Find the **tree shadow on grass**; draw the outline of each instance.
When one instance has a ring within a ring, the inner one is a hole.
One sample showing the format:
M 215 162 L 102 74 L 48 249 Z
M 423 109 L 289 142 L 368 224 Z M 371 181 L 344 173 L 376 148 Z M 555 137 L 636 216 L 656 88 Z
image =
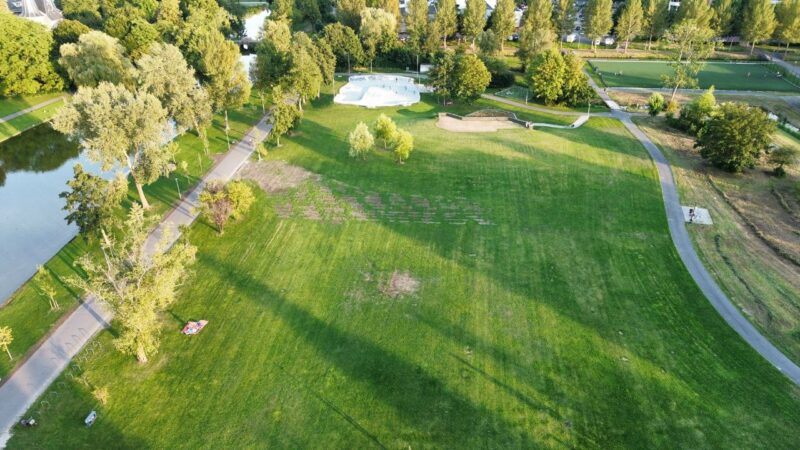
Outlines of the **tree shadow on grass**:
M 208 255 L 209 263 L 225 272 L 234 285 L 257 286 L 253 291 L 262 294 L 250 297 L 254 303 L 268 308 L 299 336 L 319 352 L 320 356 L 334 365 L 351 379 L 369 386 L 377 399 L 391 407 L 419 433 L 428 434 L 436 439 L 435 446 L 450 448 L 484 447 L 505 448 L 536 448 L 536 441 L 524 430 L 511 425 L 491 411 L 475 404 L 448 388 L 442 381 L 426 372 L 422 367 L 413 365 L 361 337 L 354 335 L 320 319 L 301 307 L 291 302 L 254 277 L 212 255 Z M 442 405 L 447 405 L 448 414 L 437 408 Z M 390 437 L 375 436 L 382 441 Z

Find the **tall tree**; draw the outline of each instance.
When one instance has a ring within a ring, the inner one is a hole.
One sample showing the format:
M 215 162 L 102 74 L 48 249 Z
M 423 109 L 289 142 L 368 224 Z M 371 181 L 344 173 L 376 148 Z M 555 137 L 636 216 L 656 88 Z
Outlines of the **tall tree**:
M 552 17 L 553 13 L 552 0 L 531 0 L 529 7 L 525 13 L 519 37 L 519 47 L 518 54 L 524 63 L 537 54 L 550 48 L 555 40 L 556 36 L 553 27 Z
M 396 157 L 398 163 L 403 164 L 409 157 L 414 148 L 414 142 L 412 134 L 405 130 L 399 129 L 393 143 L 393 151 Z
M 244 182 L 240 180 L 231 182 L 226 184 L 219 181 L 213 181 L 207 184 L 205 188 L 199 197 L 200 210 L 203 215 L 214 223 L 220 235 L 224 234 L 224 227 L 230 219 L 238 220 L 247 213 L 255 199 L 252 189 Z
M 644 18 L 641 0 L 629 0 L 626 4 L 625 8 L 619 18 L 616 28 L 617 37 L 625 41 L 624 53 L 627 53 L 629 42 L 641 33 Z
M 158 351 L 161 323 L 160 315 L 175 301 L 179 287 L 188 277 L 188 269 L 195 260 L 196 248 L 181 240 L 169 249 L 170 232 L 166 232 L 152 254 L 147 250 L 146 243 L 150 230 L 142 208 L 135 204 L 131 209 L 125 222 L 125 233 L 112 245 L 101 244 L 104 260 L 99 263 L 86 255 L 77 262 L 87 275 L 86 280 L 76 277 L 70 280 L 72 284 L 106 302 L 114 313 L 119 332 L 115 342 L 118 349 L 127 354 L 135 355 L 139 363 L 146 363 L 149 356 Z
M 593 97 L 593 91 L 588 82 L 588 78 L 583 69 L 585 63 L 580 57 L 573 53 L 568 53 L 564 55 L 565 69 L 564 80 L 562 88 L 562 95 L 559 101 L 572 106 L 576 106 L 585 104 Z
M 12 330 L 9 326 L 0 327 L 0 346 L 7 354 L 10 360 L 13 360 L 13 358 L 9 348 L 13 341 L 13 335 Z
M 613 25 L 612 14 L 612 0 L 589 0 L 586 7 L 586 12 L 585 25 L 584 29 L 587 35 L 592 41 L 592 49 L 596 51 L 596 42 L 608 33 L 611 29 Z
M 428 36 L 430 25 L 428 21 L 428 4 L 427 0 L 408 0 L 407 13 L 405 19 L 406 28 L 409 35 L 409 41 L 413 49 L 418 53 L 420 53 Z
M 394 16 L 399 24 L 402 18 L 400 12 L 400 6 L 398 0 L 371 0 L 368 2 L 368 6 L 382 9 L 390 13 Z
M 466 8 L 463 14 L 463 30 L 465 35 L 470 38 L 472 42 L 471 44 L 473 51 L 475 48 L 475 42 L 478 35 L 483 31 L 486 24 L 486 4 L 485 0 L 466 0 Z
M 131 85 L 132 81 L 133 66 L 125 54 L 125 48 L 114 38 L 99 31 L 91 31 L 80 36 L 78 44 L 66 44 L 61 47 L 59 63 L 67 72 L 70 78 L 77 86 L 96 87 L 102 82 Z
M 428 75 L 432 87 L 435 93 L 443 99 L 443 103 L 447 104 L 447 99 L 451 94 L 452 80 L 456 62 L 453 54 L 449 52 L 443 52 L 436 56 L 433 66 Z
M 675 25 L 666 33 L 666 38 L 675 46 L 677 51 L 674 55 L 671 64 L 673 74 L 661 75 L 665 86 L 673 89 L 670 101 L 673 101 L 678 89 L 697 87 L 697 75 L 703 66 L 703 59 L 709 55 L 712 49 L 712 32 L 710 28 L 701 26 L 692 19 L 686 19 Z
M 86 172 L 81 164 L 76 164 L 73 168 L 74 177 L 66 183 L 70 190 L 62 192 L 59 196 L 65 200 L 64 210 L 69 213 L 65 218 L 69 224 L 77 224 L 80 233 L 85 240 L 89 240 L 97 235 L 101 236 L 104 242 L 110 246 L 110 239 L 109 234 L 115 222 L 115 211 L 127 195 L 128 182 L 120 172 L 113 180 L 107 180 L 102 177 Z
M 444 48 L 447 48 L 447 37 L 455 33 L 457 29 L 457 13 L 455 0 L 437 0 L 436 7 L 435 23 L 441 35 Z
M 272 92 L 272 97 L 273 105 L 269 119 L 273 127 L 269 136 L 270 140 L 274 141 L 276 146 L 280 146 L 280 137 L 293 128 L 302 116 L 302 112 L 297 108 L 296 103 L 287 98 L 280 86 L 274 86 Z
M 341 69 L 348 68 L 359 63 L 364 59 L 363 48 L 358 38 L 353 29 L 338 23 L 333 23 L 325 26 L 323 30 L 323 36 L 331 48 L 335 57 L 337 66 Z
M 6 13 L 0 15 L 0 73 L 0 96 L 11 96 L 58 90 L 63 87 L 62 79 L 58 76 L 50 59 L 53 46 L 53 39 L 49 31 L 44 27 L 27 20 Z
M 778 21 L 778 25 L 776 31 L 776 36 L 781 42 L 785 43 L 787 52 L 790 44 L 800 42 L 800 0 L 784 0 L 776 6 L 776 16 Z
M 388 116 L 382 113 L 376 120 L 374 125 L 375 129 L 375 138 L 383 140 L 383 146 L 384 150 L 388 148 L 388 143 L 394 140 L 398 131 L 398 128 L 393 120 Z
M 505 42 L 512 34 L 516 25 L 515 12 L 515 5 L 514 0 L 497 0 L 496 6 L 491 19 L 492 23 L 491 28 L 500 40 L 501 44 L 501 51 L 503 51 Z
M 272 9 L 271 18 L 274 20 L 291 20 L 293 16 L 294 5 L 295 1 L 293 0 L 273 0 L 271 5 Z
M 86 151 L 90 159 L 101 163 L 103 170 L 109 170 L 115 167 L 127 167 L 134 181 L 142 205 L 146 208 L 150 206 L 142 190 L 143 185 L 151 183 L 168 172 L 169 163 L 171 156 L 170 149 L 161 146 L 167 113 L 155 96 L 143 92 L 134 94 L 122 86 L 102 82 L 95 88 L 82 87 L 54 117 L 53 125 L 55 129 L 76 139 Z
M 382 9 L 374 8 L 367 8 L 362 11 L 359 35 L 363 44 L 366 54 L 371 64 L 378 52 L 386 52 L 392 48 L 396 39 L 396 19 L 392 14 Z
M 478 99 L 485 91 L 491 80 L 491 75 L 481 59 L 471 53 L 457 57 L 456 61 L 451 84 L 451 92 L 454 98 L 467 103 L 471 103 Z
M 302 110 L 302 105 L 312 98 L 318 97 L 320 93 L 323 81 L 323 77 L 319 66 L 312 56 L 309 52 L 314 45 L 304 32 L 296 33 L 295 43 L 290 52 L 290 68 L 285 78 L 285 84 L 293 94 L 297 95 L 298 105 Z
M 552 50 L 538 54 L 528 69 L 528 80 L 530 88 L 535 98 L 542 100 L 547 104 L 554 104 L 563 96 L 563 88 L 566 72 L 566 66 L 563 58 L 560 53 Z
M 39 293 L 48 300 L 51 312 L 60 310 L 60 306 L 56 297 L 57 292 L 53 283 L 52 277 L 47 269 L 43 265 L 38 265 L 36 274 L 34 275 L 33 280 Z
M 743 13 L 743 19 L 741 29 L 741 34 L 743 38 L 751 44 L 750 54 L 752 54 L 756 44 L 771 37 L 777 25 L 774 8 L 772 4 L 771 0 L 748 0 Z
M 706 28 L 711 28 L 714 12 L 709 1 L 707 0 L 681 0 L 681 4 L 677 11 L 675 22 L 676 23 L 689 19 L 693 20 L 698 26 Z
M 658 39 L 666 29 L 668 15 L 664 13 L 668 6 L 668 0 L 647 0 L 643 9 L 643 30 L 648 37 L 647 51 L 650 50 L 653 38 Z
M 368 126 L 363 122 L 359 122 L 352 132 L 350 132 L 348 136 L 349 150 L 349 155 L 354 158 L 358 158 L 365 159 L 367 155 L 374 145 L 374 138 L 370 132 Z
M 775 125 L 761 109 L 738 103 L 723 103 L 712 117 L 708 121 L 699 134 L 696 146 L 700 147 L 701 156 L 716 166 L 731 172 L 740 172 L 745 168 L 754 166 L 757 159 L 766 148 L 772 140 Z
M 724 37 L 730 36 L 733 32 L 733 28 L 738 10 L 738 2 L 735 0 L 715 0 L 712 5 L 714 14 L 711 22 L 711 26 L 717 36 Z
M 351 28 L 357 32 L 359 30 L 361 21 L 361 13 L 367 7 L 366 0 L 337 0 L 336 14 L 339 22 Z
M 575 21 L 575 9 L 574 0 L 556 0 L 555 5 L 554 15 L 553 15 L 556 31 L 558 34 L 560 46 L 562 45 L 564 37 L 572 33 Z

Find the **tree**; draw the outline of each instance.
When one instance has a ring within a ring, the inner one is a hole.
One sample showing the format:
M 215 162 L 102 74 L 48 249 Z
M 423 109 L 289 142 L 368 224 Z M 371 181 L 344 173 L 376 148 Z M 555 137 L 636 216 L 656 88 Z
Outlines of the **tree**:
M 50 59 L 51 51 L 53 47 L 53 38 L 46 28 L 28 20 L 17 17 L 11 14 L 0 13 L 0 76 L 0 96 L 26 95 L 58 90 L 63 87 L 63 81 L 58 75 Z
M 285 78 L 285 84 L 291 92 L 297 96 L 298 105 L 302 110 L 302 105 L 311 98 L 318 97 L 320 93 L 323 81 L 323 77 L 318 64 L 309 53 L 306 47 L 298 43 L 292 47 L 290 54 L 290 68 Z M 314 45 L 303 32 L 302 37 L 306 40 L 309 47 Z
M 269 136 L 271 140 L 274 140 L 276 146 L 280 146 L 280 137 L 293 128 L 301 116 L 301 112 L 297 107 L 295 102 L 289 101 L 284 94 L 281 86 L 274 86 L 272 94 L 273 105 L 269 119 L 272 125 L 272 129 Z
M 586 36 L 592 39 L 592 49 L 596 51 L 596 42 L 610 31 L 613 25 L 612 14 L 612 0 L 589 0 L 586 7 L 586 12 L 585 25 L 584 29 Z
M 629 0 L 626 4 L 625 8 L 619 18 L 616 28 L 617 37 L 625 41 L 624 53 L 627 53 L 629 42 L 637 36 L 641 32 L 644 18 L 641 2 L 641 0 Z
M 525 13 L 522 26 L 520 30 L 518 54 L 524 63 L 537 54 L 550 48 L 556 37 L 554 32 L 551 18 L 553 13 L 551 0 L 531 0 L 529 7 Z
M 560 45 L 563 42 L 563 38 L 571 33 L 572 33 L 575 21 L 575 9 L 574 0 L 556 0 L 553 18 L 555 23 L 556 32 L 558 33 Z
M 504 49 L 504 43 L 512 34 L 516 25 L 515 14 L 514 16 L 515 6 L 514 0 L 498 0 L 491 19 L 492 24 L 491 29 L 500 40 L 500 47 L 502 52 Z
M 406 28 L 409 35 L 409 42 L 412 48 L 418 53 L 422 50 L 429 35 L 431 26 L 428 21 L 428 4 L 427 0 L 408 0 L 407 13 L 405 19 Z
M 0 327 L 0 347 L 2 347 L 8 355 L 9 359 L 14 360 L 10 352 L 9 347 L 13 341 L 13 336 L 11 327 L 6 326 L 2 326 L 4 327 Z
M 446 50 L 447 47 L 447 37 L 455 33 L 457 29 L 457 13 L 455 0 L 437 0 L 436 7 L 435 24 L 441 34 L 443 45 Z
M 284 20 L 265 20 L 261 41 L 256 45 L 256 60 L 251 69 L 252 76 L 257 87 L 263 90 L 270 88 L 280 80 L 289 69 L 289 55 L 292 37 L 289 22 Z
M 255 199 L 252 189 L 244 181 L 233 181 L 227 184 L 220 181 L 211 181 L 207 185 L 199 197 L 199 208 L 201 213 L 216 226 L 217 230 L 221 236 L 224 232 L 224 227 L 230 218 L 237 220 L 244 215 L 248 211 Z
M 692 134 L 696 134 L 700 132 L 713 114 L 717 107 L 713 86 L 697 97 L 683 107 L 678 121 L 681 127 Z
M 271 19 L 276 20 L 291 20 L 293 16 L 294 0 L 273 0 L 271 4 L 272 11 L 271 15 Z
M 451 93 L 452 80 L 456 62 L 453 54 L 448 52 L 444 52 L 436 56 L 433 66 L 429 72 L 428 76 L 430 83 L 435 93 L 443 99 L 443 103 L 446 104 L 447 98 Z
M 363 122 L 359 122 L 355 129 L 349 133 L 348 137 L 349 149 L 349 155 L 354 158 L 358 158 L 365 159 L 367 153 L 371 150 L 374 145 L 374 138 L 366 124 Z
M 675 23 L 690 19 L 694 21 L 699 26 L 705 28 L 711 28 L 714 15 L 714 12 L 709 1 L 707 0 L 682 0 L 680 6 L 677 11 L 677 16 L 675 19 Z
M 374 8 L 366 8 L 362 11 L 361 18 L 361 23 L 359 34 L 367 56 L 371 65 L 379 49 L 382 53 L 391 49 L 394 44 L 396 37 L 396 28 L 397 24 L 394 15 L 382 9 Z
M 336 13 L 338 21 L 342 24 L 349 27 L 357 32 L 360 27 L 362 11 L 367 7 L 366 0 L 337 0 Z
M 584 62 L 580 57 L 573 53 L 568 53 L 563 56 L 565 67 L 565 72 L 562 90 L 562 95 L 559 101 L 569 105 L 574 106 L 585 104 L 593 97 L 593 91 L 588 82 L 588 76 L 583 72 Z
M 78 260 L 78 264 L 88 276 L 85 280 L 77 277 L 70 279 L 70 283 L 82 290 L 106 302 L 115 314 L 115 321 L 118 325 L 117 348 L 124 353 L 135 355 L 139 363 L 147 363 L 149 355 L 157 352 L 161 325 L 160 314 L 175 301 L 178 288 L 188 277 L 188 267 L 195 261 L 196 249 L 185 241 L 180 241 L 170 248 L 171 233 L 167 230 L 153 252 L 148 251 L 146 243 L 150 230 L 142 208 L 134 203 L 125 222 L 125 231 L 119 240 L 111 245 L 102 244 L 103 261 L 98 263 L 87 255 Z
M 786 175 L 785 166 L 792 166 L 797 164 L 800 159 L 800 153 L 795 148 L 789 147 L 779 147 L 771 151 L 769 157 L 769 162 L 775 165 L 774 174 L 779 177 L 782 177 Z
M 63 209 L 69 213 L 65 218 L 69 224 L 76 224 L 81 235 L 87 240 L 96 235 L 100 235 L 106 244 L 110 245 L 109 232 L 114 223 L 116 209 L 127 195 L 128 186 L 127 181 L 121 173 L 110 181 L 85 171 L 80 163 L 73 167 L 74 177 L 66 183 L 71 190 L 60 193 L 59 197 L 65 199 L 65 205 Z
M 368 2 L 368 6 L 382 9 L 394 15 L 399 24 L 401 19 L 400 9 L 400 5 L 398 0 L 371 0 Z
M 757 159 L 770 142 L 775 125 L 762 110 L 744 104 L 731 102 L 721 104 L 718 110 L 708 121 L 699 134 L 696 146 L 700 148 L 701 156 L 709 161 L 714 165 L 730 172 L 740 172 L 747 167 L 753 167 Z
M 665 86 L 673 89 L 670 100 L 673 100 L 679 88 L 691 88 L 697 86 L 697 75 L 703 66 L 702 60 L 709 55 L 712 49 L 712 32 L 710 28 L 701 26 L 692 19 L 686 19 L 672 27 L 666 34 L 666 38 L 676 46 L 676 52 L 670 65 L 674 73 L 661 76 Z
M 211 123 L 211 104 L 205 89 L 198 85 L 193 69 L 189 67 L 179 49 L 169 44 L 155 43 L 136 63 L 139 89 L 154 95 L 166 110 L 169 116 L 175 120 L 180 131 L 193 128 L 200 132 Z
M 776 15 L 778 23 L 776 31 L 776 37 L 782 42 L 786 44 L 787 52 L 790 44 L 800 42 L 800 0 L 784 0 L 776 5 Z
M 61 45 L 69 43 L 78 43 L 80 36 L 92 30 L 89 27 L 82 23 L 75 20 L 66 19 L 59 22 L 53 30 L 52 33 L 54 43 L 53 47 L 54 51 L 54 57 L 57 59 Z
M 319 68 L 322 78 L 323 83 L 333 85 L 335 79 L 336 64 L 337 62 L 336 57 L 331 46 L 325 38 L 318 37 L 307 50 Z
M 659 38 L 666 28 L 668 15 L 663 13 L 668 7 L 668 0 L 646 0 L 646 1 L 643 11 L 643 29 L 648 38 L 647 49 L 649 52 L 653 38 Z
M 349 68 L 351 64 L 354 65 L 359 64 L 364 58 L 363 49 L 358 37 L 352 28 L 343 25 L 338 23 L 333 23 L 325 26 L 323 30 L 323 37 L 330 46 L 335 56 L 337 67 L 342 68 Z
M 657 92 L 653 92 L 649 97 L 647 102 L 648 104 L 648 111 L 650 115 L 654 117 L 658 115 L 665 107 L 665 100 L 663 96 Z
M 529 67 L 528 74 L 529 86 L 535 98 L 542 100 L 547 104 L 555 104 L 563 96 L 563 87 L 566 70 L 566 66 L 562 56 L 554 50 L 551 50 L 537 55 Z
M 491 75 L 482 61 L 477 56 L 470 54 L 457 57 L 452 78 L 452 84 L 451 91 L 453 96 L 460 101 L 467 103 L 471 103 L 479 98 L 485 91 L 491 80 Z
M 161 35 L 158 29 L 143 18 L 137 18 L 130 22 L 129 31 L 120 39 L 132 59 L 136 60 L 149 48 L 151 44 L 159 40 Z
M 475 48 L 475 43 L 478 35 L 483 31 L 486 24 L 486 4 L 485 0 L 466 0 L 466 8 L 463 14 L 463 31 L 466 36 L 471 38 L 473 51 Z
M 213 110 L 224 110 L 226 140 L 229 145 L 229 132 L 228 109 L 240 107 L 250 98 L 251 85 L 248 77 L 240 60 L 240 54 L 237 46 L 234 42 L 221 38 L 221 33 L 215 33 L 216 38 L 211 41 L 218 44 L 207 48 L 201 57 L 201 73 L 206 79 L 204 86 L 207 91 Z
M 750 54 L 752 54 L 756 44 L 771 37 L 777 25 L 774 8 L 772 4 L 771 0 L 748 0 L 743 12 L 743 18 L 741 28 L 741 34 L 743 38 L 751 44 Z
M 169 162 L 171 158 L 171 149 L 161 145 L 166 122 L 166 111 L 155 96 L 144 92 L 132 93 L 124 87 L 102 81 L 96 88 L 81 88 L 53 119 L 53 127 L 81 143 L 90 159 L 101 163 L 103 170 L 109 170 L 116 166 L 124 166 L 128 168 L 136 186 L 142 206 L 147 209 L 149 205 L 142 189 L 143 185 L 151 183 L 169 171 Z
M 397 158 L 398 163 L 403 164 L 409 157 L 411 152 L 413 151 L 414 145 L 413 137 L 411 133 L 405 130 L 400 129 L 397 133 L 396 137 L 393 143 L 394 149 L 394 153 Z
M 104 82 L 130 85 L 132 80 L 133 66 L 126 56 L 124 47 L 120 45 L 117 39 L 99 31 L 91 31 L 80 36 L 78 44 L 66 44 L 61 47 L 59 63 L 67 72 L 71 80 L 79 87 L 95 87 Z
M 51 311 L 59 311 L 60 306 L 56 297 L 57 292 L 53 284 L 52 279 L 50 274 L 44 266 L 38 264 L 36 273 L 34 276 L 34 282 L 40 294 L 48 300 Z
M 76 20 L 92 28 L 100 28 L 102 25 L 102 17 L 100 13 L 100 0 L 63 0 L 60 2 L 63 14 L 66 19 Z
M 394 141 L 398 132 L 398 128 L 392 119 L 384 114 L 381 114 L 377 119 L 374 126 L 375 128 L 375 138 L 383 140 L 383 145 L 384 149 L 387 149 L 388 143 Z
M 501 48 L 502 44 L 501 40 L 491 29 L 481 32 L 478 36 L 478 43 L 479 53 L 484 56 L 492 56 Z
M 722 37 L 730 36 L 733 32 L 734 25 L 738 9 L 738 0 L 717 0 L 712 4 L 713 12 L 713 16 L 711 22 L 711 26 L 717 36 Z
M 183 19 L 180 7 L 180 0 L 161 0 L 159 6 L 157 13 L 157 21 L 161 23 L 167 23 L 177 27 L 180 25 Z

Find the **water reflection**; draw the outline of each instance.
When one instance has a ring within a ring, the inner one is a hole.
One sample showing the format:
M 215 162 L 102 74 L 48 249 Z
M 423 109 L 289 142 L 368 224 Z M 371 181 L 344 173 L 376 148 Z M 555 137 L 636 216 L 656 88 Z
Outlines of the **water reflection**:
M 62 135 L 54 130 L 48 125 L 42 125 L 4 142 L 0 143 L 0 188 L 4 185 L 8 174 L 21 171 L 27 171 L 41 173 L 55 170 L 62 166 L 67 160 L 75 158 L 79 155 L 80 151 L 78 144 L 69 141 Z
M 36 265 L 46 262 L 77 234 L 77 227 L 68 225 L 64 219 L 63 199 L 59 198 L 59 193 L 67 189 L 66 183 L 73 175 L 72 166 L 79 161 L 86 169 L 98 173 L 98 167 L 80 155 L 79 145 L 71 142 L 47 125 L 42 125 L 0 144 L 0 305 L 35 272 Z

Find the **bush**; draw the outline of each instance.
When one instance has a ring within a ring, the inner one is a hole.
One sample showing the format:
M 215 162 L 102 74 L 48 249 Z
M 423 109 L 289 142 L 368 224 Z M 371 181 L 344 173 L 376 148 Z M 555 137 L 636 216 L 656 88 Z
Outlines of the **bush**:
M 666 105 L 664 109 L 665 115 L 668 119 L 674 119 L 675 115 L 680 111 L 680 107 L 676 100 L 670 100 Z
M 648 104 L 649 114 L 654 117 L 664 110 L 665 106 L 665 100 L 661 94 L 657 92 L 653 92 L 648 99 L 647 104 Z
M 496 88 L 507 88 L 513 86 L 515 83 L 515 78 L 514 73 L 510 70 L 505 62 L 496 58 L 484 56 L 481 59 L 486 67 L 489 71 L 491 76 L 489 87 Z

